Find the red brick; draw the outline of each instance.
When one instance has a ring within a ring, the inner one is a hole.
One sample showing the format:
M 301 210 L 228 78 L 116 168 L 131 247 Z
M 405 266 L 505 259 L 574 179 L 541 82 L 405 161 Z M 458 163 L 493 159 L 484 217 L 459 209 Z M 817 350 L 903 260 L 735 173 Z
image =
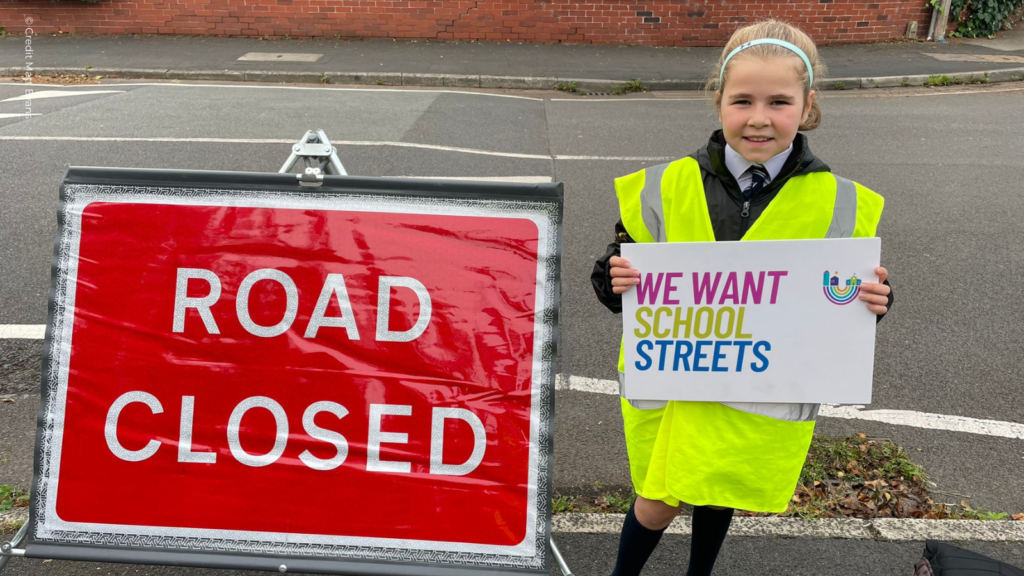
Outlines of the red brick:
M 625 43 L 657 46 L 722 45 L 735 28 L 768 15 L 798 24 L 820 43 L 869 41 L 900 37 L 909 21 L 925 27 L 931 14 L 923 3 L 911 5 L 901 0 L 880 0 L 874 3 L 837 0 L 825 5 L 816 0 L 781 0 L 777 2 L 753 2 L 745 0 L 721 0 L 699 3 L 694 0 L 653 0 L 649 2 L 624 2 L 557 0 L 534 2 L 510 0 L 476 3 L 472 11 L 465 0 L 250 0 L 243 5 L 234 0 L 197 0 L 178 2 L 117 1 L 95 5 L 68 2 L 56 7 L 44 0 L 19 1 L 18 11 L 0 6 L 0 26 L 17 30 L 26 10 L 36 14 L 36 32 L 71 31 L 100 34 L 141 33 L 298 36 L 388 37 L 536 42 L 559 42 L 620 45 Z M 660 23 L 644 23 L 635 13 L 642 10 L 661 18 Z M 264 25 L 262 29 L 246 28 L 253 23 Z M 856 22 L 870 23 L 857 29 Z

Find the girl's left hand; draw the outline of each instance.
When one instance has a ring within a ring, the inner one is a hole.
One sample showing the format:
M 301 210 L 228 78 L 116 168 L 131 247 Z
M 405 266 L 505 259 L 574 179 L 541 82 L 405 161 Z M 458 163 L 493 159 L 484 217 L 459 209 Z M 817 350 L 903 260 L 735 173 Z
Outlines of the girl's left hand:
M 878 283 L 862 283 L 859 298 L 866 303 L 869 310 L 878 315 L 884 315 L 888 310 L 887 306 L 888 300 L 888 296 L 891 290 L 889 286 L 883 284 L 888 275 L 887 270 L 883 267 L 876 267 L 875 272 L 879 278 Z

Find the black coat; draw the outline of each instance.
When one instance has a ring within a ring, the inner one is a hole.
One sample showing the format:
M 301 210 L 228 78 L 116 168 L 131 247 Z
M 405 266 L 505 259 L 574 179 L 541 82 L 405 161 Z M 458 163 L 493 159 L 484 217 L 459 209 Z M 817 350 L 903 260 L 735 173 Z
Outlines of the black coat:
M 739 241 L 791 177 L 816 172 L 830 172 L 830 168 L 812 153 L 803 134 L 798 134 L 793 143 L 793 149 L 779 173 L 759 194 L 750 201 L 748 217 L 742 216 L 744 200 L 738 184 L 725 164 L 725 142 L 722 130 L 714 132 L 706 145 L 691 155 L 699 163 L 711 223 L 716 241 Z M 620 254 L 620 244 L 633 242 L 620 219 L 615 226 L 615 240 L 609 245 L 605 254 L 596 261 L 591 277 L 592 284 L 599 300 L 613 312 L 620 313 L 622 308 L 622 297 L 612 291 L 609 259 Z M 891 290 L 886 308 L 891 308 L 894 300 Z

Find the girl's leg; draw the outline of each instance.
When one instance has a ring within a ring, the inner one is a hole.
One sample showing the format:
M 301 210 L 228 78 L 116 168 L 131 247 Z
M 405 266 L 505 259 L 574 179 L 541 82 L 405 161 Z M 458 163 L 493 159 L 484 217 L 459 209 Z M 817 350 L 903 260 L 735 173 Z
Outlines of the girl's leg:
M 731 523 L 734 510 L 730 508 L 725 508 L 709 506 L 695 506 L 693 514 L 690 560 L 686 576 L 710 576 L 712 570 Z
M 637 576 L 658 543 L 664 531 L 678 512 L 680 508 L 671 506 L 661 501 L 651 500 L 638 496 L 636 500 L 627 513 L 621 533 L 616 565 L 612 576 Z

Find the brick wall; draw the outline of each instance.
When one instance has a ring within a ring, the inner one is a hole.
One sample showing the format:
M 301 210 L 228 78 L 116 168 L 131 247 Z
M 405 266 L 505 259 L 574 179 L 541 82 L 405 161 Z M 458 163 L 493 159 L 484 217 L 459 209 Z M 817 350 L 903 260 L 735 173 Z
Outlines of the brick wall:
M 292 37 L 392 38 L 598 44 L 631 44 L 651 46 L 721 46 L 736 27 L 769 15 L 799 25 L 819 43 L 866 42 L 902 37 L 909 21 L 918 21 L 919 34 L 926 34 L 930 16 L 925 0 L 880 0 L 873 2 L 842 0 L 811 0 L 765 1 L 739 0 L 661 0 L 641 2 L 622 0 L 541 0 L 537 1 L 515 0 L 479 1 L 453 0 L 106 0 L 88 4 L 78 0 L 45 1 L 0 1 L 0 24 L 10 33 L 22 33 L 26 14 L 34 16 L 33 33 L 75 32 L 81 34 L 154 34 Z

